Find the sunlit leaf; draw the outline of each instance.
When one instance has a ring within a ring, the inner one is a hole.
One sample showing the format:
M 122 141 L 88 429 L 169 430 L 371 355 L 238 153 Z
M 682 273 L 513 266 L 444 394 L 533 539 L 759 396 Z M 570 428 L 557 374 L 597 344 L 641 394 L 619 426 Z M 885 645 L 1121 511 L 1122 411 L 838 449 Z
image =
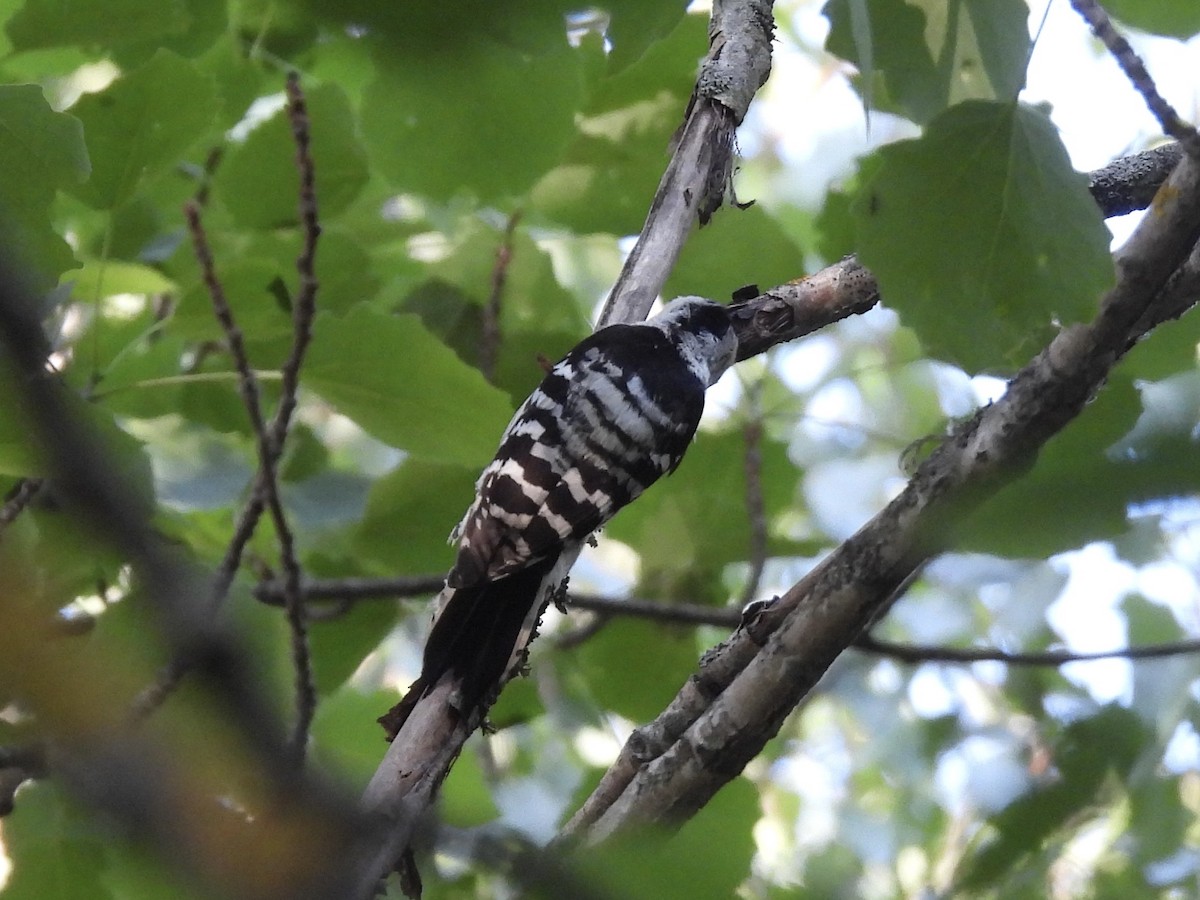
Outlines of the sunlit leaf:
M 158 177 L 181 162 L 184 152 L 212 128 L 218 107 L 214 84 L 186 60 L 167 51 L 160 51 L 149 62 L 112 83 L 102 92 L 84 96 L 70 111 L 82 121 L 92 165 L 91 178 L 73 192 L 95 208 L 110 209 L 129 199 L 144 180 Z
M 505 394 L 487 384 L 477 370 L 469 367 L 421 326 L 415 316 L 389 316 L 360 305 L 342 319 L 322 313 L 315 324 L 315 337 L 305 370 L 306 384 L 376 437 L 422 458 L 480 466 L 492 456 L 513 409 Z
M 222 162 L 215 178 L 215 191 L 238 224 L 247 228 L 270 229 L 298 222 L 299 175 L 295 163 L 296 148 L 287 111 L 282 110 L 251 132 L 244 142 L 233 147 Z M 333 218 L 350 204 L 366 184 L 368 176 L 365 154 L 357 137 L 357 124 L 347 97 L 337 85 L 317 85 L 305 91 L 316 181 L 315 190 L 322 218 Z
M 75 265 L 72 251 L 50 222 L 49 207 L 57 189 L 75 185 L 88 177 L 91 167 L 80 121 L 69 114 L 53 112 L 38 85 L 1 85 L 0 90 L 0 168 L 6 175 L 0 182 L 0 206 L 3 212 L 0 228 L 18 263 L 28 268 L 36 279 L 35 288 L 44 289 L 52 285 L 59 273 Z
M 1182 39 L 1186 39 L 1200 32 L 1200 8 L 1188 0 L 1110 0 L 1104 6 L 1110 14 L 1128 25 L 1141 30 Z
M 533 37 L 538 46 L 532 50 L 496 38 L 481 27 L 464 21 L 465 30 L 449 31 L 458 17 L 413 7 L 404 32 L 377 54 L 378 78 L 365 89 L 364 104 L 373 113 L 363 121 L 364 131 L 374 162 L 397 189 L 442 199 L 464 191 L 487 200 L 519 195 L 557 161 L 574 131 L 574 118 L 584 97 L 579 54 L 569 46 L 559 17 L 559 37 L 552 43 Z M 454 45 L 454 53 L 444 52 L 448 42 Z M 535 93 L 525 89 L 531 84 L 539 85 Z

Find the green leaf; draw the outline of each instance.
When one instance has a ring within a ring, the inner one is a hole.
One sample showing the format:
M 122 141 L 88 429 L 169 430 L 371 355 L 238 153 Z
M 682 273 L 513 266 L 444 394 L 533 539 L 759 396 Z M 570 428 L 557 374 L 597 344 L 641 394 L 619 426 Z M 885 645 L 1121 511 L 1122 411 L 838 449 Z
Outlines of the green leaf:
M 104 900 L 114 896 L 103 884 L 105 865 L 103 850 L 106 836 L 84 818 L 78 808 L 68 802 L 57 785 L 47 780 L 23 786 L 14 813 L 5 818 L 4 840 L 13 868 L 3 892 L 6 900 L 55 900 L 83 896 Z
M 1031 39 L 1028 32 L 1028 5 L 1020 0 L 966 0 L 967 18 L 960 27 L 969 28 L 972 33 L 986 74 L 997 99 L 1015 99 L 1019 91 L 1024 87 L 1026 70 L 1031 48 Z M 944 4 L 936 3 L 936 8 L 944 8 Z
M 684 295 L 727 297 L 744 285 L 755 283 L 765 288 L 795 279 L 803 272 L 803 252 L 759 205 L 745 209 L 727 209 L 693 234 L 686 244 L 663 290 L 665 297 Z
M 1165 35 L 1185 40 L 1200 32 L 1200 7 L 1191 0 L 1109 0 L 1103 6 L 1114 17 L 1135 28 L 1153 33 Z
M 395 691 L 376 691 L 367 693 L 347 683 L 332 695 L 324 698 L 317 709 L 312 730 L 316 753 L 321 760 L 356 783 L 365 783 L 374 772 L 387 748 L 384 732 L 376 720 L 400 699 Z
M 449 18 L 442 7 L 434 14 L 427 9 L 415 16 L 402 44 L 377 57 L 379 76 L 364 92 L 363 105 L 374 112 L 364 120 L 364 132 L 375 163 L 397 189 L 444 200 L 465 190 L 487 201 L 521 194 L 558 161 L 574 132 L 574 121 L 583 99 L 581 53 L 569 47 L 563 30 L 555 44 L 533 51 L 494 38 L 477 26 L 455 34 L 445 33 Z
M 210 0 L 171 0 L 171 8 L 182 6 L 184 27 L 166 34 L 156 34 L 153 29 L 128 33 L 115 48 L 114 58 L 123 69 L 131 68 L 142 63 L 160 49 L 167 49 L 186 57 L 192 58 L 203 53 L 226 34 L 230 33 L 227 9 L 227 4 Z M 153 9 L 155 4 L 146 0 L 139 0 L 143 7 Z
M 158 0 L 154 3 L 143 0 L 106 0 L 101 4 L 91 0 L 29 0 L 9 22 L 6 30 L 15 50 L 22 50 L 78 44 L 108 47 L 125 42 L 160 38 L 181 34 L 188 28 L 190 19 L 183 0 Z
M 923 125 L 950 105 L 969 99 L 1014 100 L 1023 85 L 1030 44 L 1027 26 L 1028 8 L 1021 0 L 916 0 L 831 0 L 823 10 L 832 23 L 826 49 L 857 64 L 863 75 L 855 81 L 867 107 L 900 113 Z
M 74 116 L 53 111 L 47 103 L 39 85 L 0 85 L 0 147 L 5 152 L 6 182 L 17 178 L 42 180 L 49 186 L 60 187 L 82 181 L 87 178 L 91 170 L 81 124 Z
M 218 107 L 214 84 L 191 63 L 168 51 L 160 51 L 145 65 L 116 80 L 104 91 L 84 96 L 71 110 L 83 123 L 93 169 L 91 179 L 73 192 L 97 209 L 111 209 L 130 199 L 143 181 L 159 176 L 179 163 L 187 150 L 213 128 Z
M 1137 393 L 1126 379 L 1116 378 L 1066 427 L 1047 442 L 1032 469 L 983 504 L 956 533 L 956 548 L 1019 557 L 1049 556 L 1103 537 L 1112 537 L 1125 531 L 1133 468 L 1132 462 L 1111 456 L 1106 450 L 1132 428 L 1140 410 Z M 1062 509 L 1071 509 L 1071 516 L 1062 516 Z
M 1128 833 L 1137 839 L 1135 858 L 1144 865 L 1169 857 L 1185 844 L 1187 831 L 1194 820 L 1194 814 L 1182 803 L 1180 778 L 1153 777 L 1137 784 L 1130 794 L 1130 819 Z
M 691 629 L 670 627 L 626 619 L 615 619 L 576 652 L 575 657 L 587 694 L 602 709 L 614 711 L 636 722 L 650 720 L 669 702 L 696 667 L 700 650 Z
M 671 136 L 678 126 L 695 81 L 696 67 L 707 41 L 707 17 L 685 15 L 666 38 L 652 45 L 640 61 L 597 84 L 576 134 L 559 164 L 538 181 L 530 196 L 537 211 L 577 231 L 632 234 L 640 230 L 666 160 Z
M 1071 322 L 1089 318 L 1113 277 L 1108 231 L 1086 188 L 1086 178 L 1073 171 L 1055 129 L 1043 114 L 1027 107 L 971 101 L 954 107 L 933 121 L 921 139 L 896 143 L 879 151 L 876 176 L 864 185 L 853 208 L 859 227 L 860 259 L 877 275 L 883 297 L 917 333 L 928 353 L 975 371 L 1006 368 L 1018 364 L 1055 334 L 1055 321 Z
M 822 10 L 831 23 L 826 45 L 828 51 L 857 65 L 862 74 L 854 80 L 867 108 L 899 112 L 918 123 L 926 122 L 946 106 L 947 92 L 925 39 L 925 18 L 921 11 L 902 0 L 831 0 Z
M 454 559 L 446 538 L 473 498 L 477 470 L 410 458 L 392 472 L 376 481 L 369 494 L 366 511 L 356 533 L 354 544 L 357 558 L 377 562 L 379 570 L 390 573 L 427 574 L 448 569 Z
M 80 270 L 70 273 L 66 280 L 72 282 L 72 295 L 77 300 L 87 302 L 97 299 L 123 293 L 138 294 L 154 294 L 175 292 L 176 285 L 159 271 L 148 266 L 116 260 L 86 260 Z
M 608 64 L 611 72 L 625 68 L 653 49 L 656 43 L 671 31 L 678 21 L 684 17 L 689 4 L 680 0 L 669 0 L 665 2 L 647 3 L 642 0 L 605 0 L 597 5 L 611 13 L 607 36 L 611 40 L 612 48 L 608 56 Z M 695 48 L 697 58 L 702 57 L 707 49 L 706 43 L 698 43 Z
M 750 529 L 746 511 L 744 461 L 745 443 L 740 431 L 717 433 L 701 432 L 677 472 L 652 486 L 637 502 L 622 510 L 606 528 L 606 533 L 632 546 L 641 556 L 641 589 L 656 596 L 681 597 L 692 602 L 726 600 L 719 576 L 726 564 L 748 558 L 751 542 Z M 788 460 L 785 444 L 766 439 L 761 443 L 763 499 L 768 523 L 792 507 L 800 471 Z M 771 553 L 797 552 L 797 543 L 773 535 L 768 545 Z
M 239 327 L 248 340 L 259 341 L 290 337 L 293 331 L 290 307 L 292 293 L 284 279 L 292 274 L 277 261 L 259 257 L 251 250 L 230 259 L 217 259 L 216 267 L 227 302 Z M 224 336 L 214 314 L 208 287 L 198 280 L 186 289 L 173 316 L 175 334 L 197 340 L 221 340 Z M 262 363 L 278 366 L 280 359 L 273 359 Z
M 1022 796 L 991 819 L 996 833 L 972 856 L 967 857 L 961 877 L 952 893 L 976 891 L 992 885 L 1036 851 L 1062 827 L 1097 801 L 1110 772 L 1122 780 L 1127 777 L 1148 736 L 1145 727 L 1131 711 L 1110 704 L 1094 716 L 1071 723 L 1053 748 L 1052 757 L 1061 777 L 1049 785 Z
M 398 614 L 394 603 L 385 601 L 365 601 L 354 604 L 348 612 L 329 620 L 311 622 L 309 626 L 309 640 L 312 656 L 314 680 L 319 692 L 323 695 L 336 690 L 352 675 L 370 652 L 374 650 L 387 635 L 396 622 Z
M 49 290 L 60 273 L 76 265 L 72 251 L 50 222 L 50 205 L 56 191 L 87 179 L 91 169 L 81 123 L 73 116 L 52 111 L 38 85 L 2 85 L 0 89 L 0 170 L 5 173 L 0 182 L 0 204 L 4 217 L 0 225 L 6 246 L 14 253 L 15 261 L 29 270 L 35 290 Z
M 282 110 L 251 132 L 244 142 L 233 147 L 222 162 L 215 179 L 215 191 L 238 225 L 245 228 L 270 229 L 293 224 L 298 220 L 299 177 L 295 163 L 296 149 L 287 110 Z M 318 85 L 306 91 L 316 183 L 315 188 L 322 220 L 333 217 L 347 208 L 368 181 L 366 156 L 357 136 L 356 119 L 345 94 L 337 85 Z
M 413 315 L 390 316 L 360 305 L 343 318 L 320 314 L 314 327 L 315 337 L 304 372 L 304 383 L 374 436 L 418 457 L 469 466 L 483 465 L 491 458 L 513 409 L 506 395 L 488 384 L 477 370 L 461 362 L 452 351 L 436 340 Z
M 757 790 L 745 779 L 735 778 L 723 787 L 708 804 L 673 836 L 643 828 L 594 848 L 578 862 L 588 880 L 606 886 L 606 895 L 634 900 L 691 900 L 698 897 L 738 897 L 740 884 L 750 875 L 750 863 L 754 854 L 753 827 L 761 815 Z
M 469 751 L 460 755 L 445 781 L 440 793 L 440 815 L 447 823 L 456 827 L 465 828 L 482 825 L 499 817 L 499 811 L 495 804 L 477 753 Z

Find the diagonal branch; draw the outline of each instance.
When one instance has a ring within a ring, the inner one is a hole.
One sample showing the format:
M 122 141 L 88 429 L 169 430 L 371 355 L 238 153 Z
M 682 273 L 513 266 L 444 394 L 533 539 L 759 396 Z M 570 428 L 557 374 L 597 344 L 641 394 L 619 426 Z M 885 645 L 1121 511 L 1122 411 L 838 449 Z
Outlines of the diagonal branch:
M 920 467 L 902 493 L 774 604 L 704 657 L 700 668 L 662 715 L 635 733 L 599 786 L 563 831 L 566 836 L 597 841 L 640 822 L 678 823 L 693 814 L 776 734 L 785 717 L 807 695 L 839 653 L 854 642 L 895 588 L 926 560 L 951 545 L 957 523 L 1032 463 L 1040 447 L 1076 415 L 1103 383 L 1112 366 L 1140 335 L 1180 310 L 1172 286 L 1174 273 L 1196 267 L 1194 251 L 1200 232 L 1200 162 L 1185 156 L 1155 199 L 1156 216 L 1147 216 L 1115 258 L 1118 279 L 1093 323 L 1068 327 L 1013 379 L 1005 396 L 956 430 Z
M 671 158 L 657 188 L 644 225 L 608 297 L 596 326 L 643 320 L 661 290 L 695 221 L 705 224 L 731 191 L 734 137 L 755 93 L 765 83 L 771 67 L 771 44 L 774 26 L 771 0 L 715 0 L 709 28 L 710 46 L 680 128 L 674 137 Z
M 729 188 L 732 166 L 733 136 L 754 95 L 769 73 L 773 23 L 770 0 L 716 0 L 710 23 L 710 46 L 672 156 L 655 197 L 647 220 L 596 325 L 644 319 L 676 259 L 694 220 L 705 221 L 721 204 Z M 426 809 L 466 740 L 480 723 L 474 712 L 464 719 L 455 713 L 444 688 L 450 685 L 444 678 L 416 704 L 401 734 L 391 744 L 363 794 L 362 807 L 389 835 L 363 870 L 351 896 L 369 896 L 400 860 L 403 888 L 410 894 L 421 890 L 409 849 L 419 813 Z
M 1088 24 L 1097 38 L 1103 43 L 1136 90 L 1140 93 L 1148 108 L 1158 121 L 1165 134 L 1175 139 L 1193 156 L 1200 155 L 1200 135 L 1193 126 L 1186 122 L 1159 92 L 1144 64 L 1127 40 L 1117 32 L 1107 12 L 1096 0 L 1070 0 L 1076 11 Z

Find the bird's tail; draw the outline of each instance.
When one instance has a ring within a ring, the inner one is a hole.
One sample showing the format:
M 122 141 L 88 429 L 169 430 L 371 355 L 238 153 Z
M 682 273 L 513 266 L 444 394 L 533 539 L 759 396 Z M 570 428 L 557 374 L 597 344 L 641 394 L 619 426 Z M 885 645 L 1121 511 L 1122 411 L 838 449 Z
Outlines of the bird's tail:
M 444 603 L 433 624 L 425 649 L 421 674 L 401 701 L 379 719 L 390 740 L 394 738 L 421 697 L 448 673 L 456 679 L 456 705 L 463 716 L 492 701 L 518 649 L 528 643 L 528 632 L 537 622 L 531 622 L 549 598 L 546 582 L 558 560 L 551 557 L 498 580 L 461 588 L 446 588 Z

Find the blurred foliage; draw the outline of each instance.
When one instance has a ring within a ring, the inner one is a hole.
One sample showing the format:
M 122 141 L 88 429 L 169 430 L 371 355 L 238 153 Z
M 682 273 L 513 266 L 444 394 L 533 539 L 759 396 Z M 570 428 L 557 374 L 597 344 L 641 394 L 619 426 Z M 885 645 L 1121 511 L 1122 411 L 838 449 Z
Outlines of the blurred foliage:
M 678 2 L 520 0 L 506 5 L 352 0 L 12 0 L 0 3 L 0 196 L 7 247 L 33 275 L 62 371 L 169 539 L 209 570 L 220 561 L 255 468 L 255 446 L 180 210 L 199 197 L 217 265 L 270 408 L 290 339 L 300 243 L 294 148 L 281 94 L 286 71 L 300 71 L 309 106 L 322 230 L 316 332 L 281 473 L 305 573 L 324 578 L 439 574 L 451 560 L 445 540 L 510 414 L 552 360 L 581 338 L 621 259 L 622 239 L 640 229 L 706 48 L 707 20 Z M 746 505 L 745 425 L 763 424 L 760 471 L 769 555 L 758 597 L 782 590 L 896 493 L 906 459 L 976 408 L 997 383 L 1067 323 L 1089 319 L 1112 276 L 1107 233 L 1046 112 L 1018 102 L 1032 39 L 1020 0 L 829 0 L 827 50 L 793 44 L 795 4 L 779 3 L 781 45 L 851 79 L 865 111 L 908 119 L 907 139 L 862 156 L 817 208 L 801 206 L 775 137 L 752 118 L 738 182 L 758 189 L 753 208 L 725 210 L 684 249 L 667 291 L 724 298 L 746 283 L 770 287 L 854 250 L 878 274 L 887 306 L 746 364 L 712 395 L 711 416 L 680 470 L 615 520 L 572 577 L 574 587 L 725 607 L 741 598 L 755 548 Z M 1200 875 L 1197 666 L 1193 657 L 1038 668 L 899 664 L 850 652 L 754 763 L 671 841 L 641 835 L 579 860 L 582 876 L 618 897 L 1190 896 Z M 1193 312 L 1135 346 L 1099 397 L 963 529 L 957 553 L 935 563 L 877 630 L 886 639 L 1032 650 L 1174 640 L 1196 632 L 1200 318 Z M 498 734 L 472 742 L 444 788 L 443 814 L 456 829 L 549 837 L 595 782 L 629 727 L 662 709 L 720 633 L 622 619 L 568 650 L 550 634 L 534 647 L 534 678 L 512 684 L 493 714 Z M 53 624 L 59 614 L 95 616 L 87 636 L 50 640 L 45 658 L 93 684 L 70 707 L 118 716 L 165 655 L 124 561 L 82 530 L 45 490 L 0 536 L 4 620 Z M 311 647 L 321 699 L 311 743 L 314 762 L 358 790 L 385 749 L 375 720 L 415 671 L 427 608 L 421 599 L 365 602 L 311 624 Z M 3 894 L 16 898 L 184 896 L 189 886 L 49 782 L 25 786 L 0 835 L 13 867 Z M 271 527 L 263 524 L 227 605 L 281 711 L 293 707 L 290 642 L 281 611 L 251 599 L 255 577 L 279 568 Z M 429 866 L 430 897 L 509 896 L 501 875 L 448 850 Z M 66 713 L 41 711 L 0 668 L 0 742 L 17 744 L 50 734 Z M 1111 10 L 1130 26 L 1180 37 L 1200 30 L 1195 0 L 1112 0 Z M 0 400 L 0 488 L 41 472 L 20 408 Z M 203 759 L 212 709 L 185 687 L 152 724 Z M 493 383 L 478 370 L 485 315 L 501 247 L 509 252 Z M 231 805 L 254 794 L 245 771 L 212 772 Z M 1081 595 L 1095 595 L 1082 618 L 1062 618 Z

